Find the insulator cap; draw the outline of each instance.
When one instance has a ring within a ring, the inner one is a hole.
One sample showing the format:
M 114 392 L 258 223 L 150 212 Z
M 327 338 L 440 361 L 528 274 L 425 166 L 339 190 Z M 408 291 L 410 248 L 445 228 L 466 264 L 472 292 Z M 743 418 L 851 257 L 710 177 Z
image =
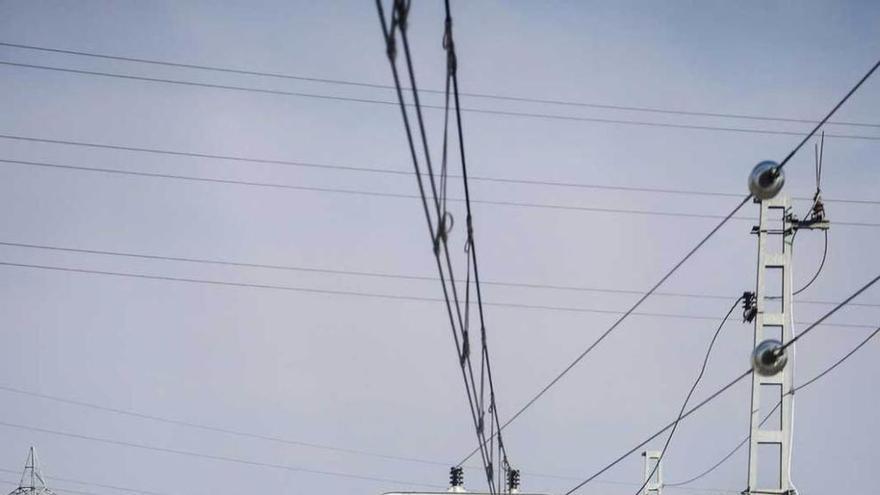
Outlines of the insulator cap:
M 749 189 L 753 196 L 760 200 L 764 200 L 773 198 L 779 193 L 783 186 L 785 181 L 783 169 L 780 168 L 778 163 L 771 161 L 762 161 L 755 166 L 749 176 L 748 183 Z
M 782 343 L 777 340 L 769 339 L 762 342 L 755 348 L 752 358 L 752 363 L 754 371 L 760 375 L 765 376 L 771 376 L 775 375 L 783 370 L 787 363 L 788 358 L 786 350 Z

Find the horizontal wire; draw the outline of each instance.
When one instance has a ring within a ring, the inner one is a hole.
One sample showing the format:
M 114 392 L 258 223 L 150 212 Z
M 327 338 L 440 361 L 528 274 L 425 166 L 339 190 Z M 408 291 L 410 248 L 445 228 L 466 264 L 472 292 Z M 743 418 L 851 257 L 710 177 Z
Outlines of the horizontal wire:
M 452 464 L 411 457 L 406 457 L 316 443 L 290 439 L 238 430 L 207 425 L 199 423 L 144 413 L 132 410 L 111 407 L 84 401 L 35 392 L 3 384 L 0 384 L 0 390 L 7 392 L 51 401 L 115 414 L 194 429 L 259 440 L 267 441 L 286 445 L 302 447 L 356 455 L 396 461 L 403 461 L 431 465 L 447 467 Z
M 808 334 L 827 319 L 840 309 L 847 305 L 851 301 L 863 293 L 880 280 L 880 274 L 878 274 L 846 299 L 842 301 L 836 306 L 811 325 L 810 325 L 784 344 L 781 348 L 782 351 L 787 348 Z
M 101 77 L 214 89 L 308 98 L 335 101 L 375 104 L 390 106 L 398 106 L 398 102 L 382 100 L 279 90 L 171 79 L 141 76 L 22 63 L 0 60 L 0 65 Z M 797 136 L 807 136 L 804 132 L 763 129 L 685 124 L 576 116 L 470 108 L 460 108 L 462 112 L 500 116 L 533 118 L 566 121 L 571 121 L 659 128 L 666 128 L 768 135 Z M 880 141 L 880 136 L 876 136 L 826 133 L 825 137 L 834 138 L 873 141 Z M 445 110 L 444 106 L 423 104 L 419 107 L 437 110 Z
M 120 414 L 186 426 L 216 430 L 216 428 L 148 415 L 132 411 L 128 411 L 70 399 L 47 395 L 4 386 L 0 386 L 1 389 L 21 394 L 105 411 Z M 842 364 L 865 345 L 880 332 L 879 326 L 855 347 L 820 373 L 793 389 L 789 394 L 804 389 L 827 375 Z M 686 488 L 681 485 L 695 481 L 716 468 L 729 458 L 747 442 L 747 436 L 737 447 L 707 471 L 696 477 L 684 482 L 665 484 L 670 488 L 678 488 L 684 490 L 726 492 L 733 492 L 728 490 L 709 488 Z M 61 477 L 48 476 L 52 479 L 148 495 L 166 495 L 158 492 L 142 490 L 70 479 Z M 444 466 L 448 463 L 380 454 L 378 457 L 394 460 L 402 460 Z M 530 476 L 568 480 L 580 480 L 573 477 L 533 472 L 524 473 Z M 218 429 L 219 431 L 274 441 L 278 439 L 264 436 Z M 602 484 L 636 485 L 635 483 L 601 480 Z M 331 447 L 331 450 L 364 454 L 366 452 L 350 449 L 339 449 Z M 19 472 L 0 468 L 0 471 L 15 474 Z M 316 445 L 297 442 L 292 442 L 297 445 L 301 444 L 311 446 Z M 365 455 L 375 456 L 371 452 Z M 72 493 L 89 493 L 74 491 Z M 285 443 L 292 443 L 288 441 L 281 440 Z M 62 489 L 58 491 L 72 491 Z M 769 419 L 769 414 L 764 420 Z
M 354 449 L 298 441 L 215 427 L 127 410 L 56 396 L 0 385 L 0 389 L 8 392 L 101 411 L 180 426 L 216 432 L 285 444 L 340 452 L 395 461 L 411 462 L 415 463 L 446 467 L 451 466 L 451 462 L 434 461 L 418 458 L 378 453 Z M 110 485 L 104 485 L 73 480 L 49 475 L 50 479 L 96 486 L 149 495 L 167 495 L 160 493 L 126 488 Z M 538 478 L 543 478 L 567 480 L 578 480 L 575 478 L 552 474 L 533 472 L 523 473 Z M 608 480 L 600 480 L 600 484 L 635 485 L 637 483 Z M 482 470 L 482 467 L 463 466 L 469 469 Z M 0 471 L 15 473 L 19 472 L 0 468 Z M 710 489 L 714 491 L 723 492 L 723 489 Z M 686 490 L 699 490 L 694 488 L 686 488 Z
M 347 80 L 302 76 L 275 72 L 214 66 L 202 64 L 184 63 L 153 59 L 112 55 L 80 50 L 73 50 L 5 42 L 0 42 L 0 46 L 112 60 L 158 65 L 179 68 L 195 69 L 216 72 L 258 76 L 300 81 L 378 89 L 395 90 L 394 86 L 390 85 Z M 817 123 L 815 120 L 782 117 L 716 112 L 692 111 L 639 106 L 606 104 L 542 98 L 516 96 L 488 93 L 459 92 L 460 96 L 495 100 L 590 108 L 688 116 L 799 123 Z M 856 122 L 831 121 L 827 123 L 833 125 L 880 128 L 880 124 Z M 419 92 L 444 95 L 444 90 L 419 88 Z M 402 88 L 407 92 L 411 88 Z
M 280 189 L 326 193 L 404 199 L 421 199 L 418 195 L 409 194 L 326 187 L 306 186 L 268 182 L 262 182 L 172 174 L 137 171 L 109 168 L 6 159 L 0 158 L 0 164 L 8 164 L 53 169 L 162 179 Z M 526 208 L 577 211 L 616 214 L 689 218 L 720 219 L 723 215 L 615 208 L 595 207 L 498 200 L 479 200 L 473 199 L 470 203 L 497 206 L 522 207 Z M 880 223 L 835 221 L 833 225 L 857 227 L 880 228 Z M 733 216 L 731 220 L 744 221 L 757 221 L 757 217 L 743 217 Z M 465 202 L 464 198 L 446 198 L 452 202 Z
M 44 472 L 43 477 L 50 481 L 59 481 L 72 483 L 87 486 L 91 486 L 145 495 L 168 495 L 167 493 L 123 487 L 115 485 L 104 484 L 95 482 L 88 482 L 62 477 L 51 475 L 46 475 Z M 18 475 L 22 472 L 9 469 L 0 468 L 0 472 L 4 472 Z M 67 489 L 58 489 L 54 487 L 50 489 L 65 492 L 72 490 Z M 88 492 L 75 492 L 78 493 L 90 493 Z
M 286 291 L 326 295 L 337 295 L 381 299 L 426 302 L 445 302 L 445 299 L 417 296 L 350 291 L 323 289 L 265 284 L 248 283 L 143 274 L 137 273 L 108 271 L 0 261 L 0 266 L 34 269 L 62 272 L 164 281 L 219 286 Z M 581 313 L 590 313 L 614 315 L 623 315 L 625 311 L 557 306 L 494 302 L 484 302 L 485 305 L 497 307 Z M 629 312 L 632 316 L 697 320 L 720 321 L 716 316 L 707 316 L 667 313 L 638 312 Z M 843 323 L 828 323 L 822 325 L 827 327 L 850 328 L 873 328 L 872 325 L 849 324 Z M 795 322 L 799 324 L 807 324 L 803 322 Z
M 70 493 L 82 495 L 101 495 L 94 492 L 83 491 L 74 489 L 58 488 L 53 487 L 50 489 L 52 493 L 53 492 Z M 19 487 L 20 485 L 20 480 L 18 481 L 0 479 L 0 484 L 5 484 L 10 486 Z M 1 471 L 7 471 L 5 470 L 0 470 Z
M 246 262 L 239 262 L 222 259 L 212 259 L 161 255 L 63 246 L 8 241 L 0 239 L 0 246 L 84 254 L 91 254 L 153 260 L 194 263 L 245 268 L 254 268 L 275 270 L 387 279 L 436 282 L 440 279 L 435 276 L 400 274 L 381 272 L 351 270 Z M 551 284 L 547 284 L 484 280 L 482 284 L 502 287 L 536 289 L 615 294 L 642 295 L 645 291 Z M 729 300 L 730 296 L 720 295 L 655 291 L 654 296 L 720 300 Z M 815 305 L 837 305 L 836 301 L 810 300 L 796 300 L 797 303 Z M 851 306 L 868 307 L 880 307 L 878 303 L 850 303 Z
M 200 158 L 249 163 L 366 173 L 401 176 L 411 176 L 415 172 L 398 169 L 366 167 L 287 160 L 273 159 L 155 148 L 120 145 L 72 140 L 53 139 L 40 137 L 6 134 L 0 134 L 0 139 L 113 150 L 196 158 Z M 660 188 L 621 186 L 572 182 L 481 176 L 469 176 L 469 180 L 483 182 L 567 188 L 603 190 L 679 195 L 713 197 L 742 197 L 741 193 Z M 838 203 L 872 205 L 880 205 L 880 200 L 836 198 L 822 198 L 825 203 Z M 791 199 L 802 201 L 814 201 L 811 196 L 796 196 Z M 449 178 L 462 178 L 450 173 Z
M 224 462 L 259 467 L 295 472 L 342 478 L 385 483 L 391 483 L 409 486 L 419 486 L 435 488 L 446 488 L 442 486 L 425 483 L 370 476 L 334 471 L 319 470 L 288 465 L 262 462 L 243 458 L 211 454 L 194 451 L 174 449 L 152 445 L 81 434 L 70 432 L 8 422 L 0 420 L 0 426 L 22 430 L 113 445 L 137 449 Z

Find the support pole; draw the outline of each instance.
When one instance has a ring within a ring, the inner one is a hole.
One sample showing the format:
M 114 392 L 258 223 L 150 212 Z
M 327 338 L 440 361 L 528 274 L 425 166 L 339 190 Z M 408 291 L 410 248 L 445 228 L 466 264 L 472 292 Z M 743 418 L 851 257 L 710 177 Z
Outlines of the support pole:
M 662 495 L 662 476 L 661 451 L 644 451 L 641 455 L 645 458 L 644 469 L 644 477 L 646 481 L 645 487 L 643 491 L 640 495 Z M 653 469 L 656 464 L 656 470 Z M 653 474 L 653 478 L 649 478 Z
M 793 395 L 787 393 L 792 389 L 792 371 L 794 364 L 792 355 L 785 366 L 775 374 L 767 376 L 757 372 L 753 373 L 752 387 L 748 487 L 744 493 L 750 495 L 795 494 L 790 478 L 791 430 Z M 791 270 L 792 242 L 795 229 L 791 221 L 789 196 L 782 193 L 773 198 L 760 201 L 760 224 L 752 231 L 758 235 L 758 259 L 756 293 L 757 313 L 754 322 L 754 345 L 756 349 L 764 341 L 770 339 L 777 340 L 784 344 L 792 339 L 791 315 L 792 307 L 792 275 Z M 779 409 L 762 428 L 760 424 L 764 416 L 781 401 Z M 759 464 L 759 454 L 768 456 L 760 460 L 765 464 Z

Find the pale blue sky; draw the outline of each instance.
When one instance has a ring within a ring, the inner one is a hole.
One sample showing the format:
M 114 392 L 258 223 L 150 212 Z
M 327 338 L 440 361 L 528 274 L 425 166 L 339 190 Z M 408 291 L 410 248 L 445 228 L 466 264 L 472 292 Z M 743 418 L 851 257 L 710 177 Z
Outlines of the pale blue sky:
M 443 308 L 440 304 L 209 286 L 0 266 L 0 385 L 194 422 L 318 444 L 452 463 L 474 447 L 474 438 Z M 462 90 L 610 104 L 815 119 L 823 115 L 880 56 L 880 3 L 869 2 L 454 2 L 453 6 Z M 261 263 L 431 276 L 435 271 L 420 205 L 417 201 L 108 175 L 1 164 L 0 169 L 0 241 Z M 398 108 L 392 106 L 185 87 L 0 66 L 0 134 L 320 163 L 411 170 Z M 0 41 L 380 84 L 392 83 L 373 1 L 305 2 L 91 2 L 0 1 Z M 508 430 L 505 438 L 526 490 L 557 493 L 575 482 L 532 473 L 578 478 L 591 474 L 673 417 L 695 375 L 715 322 L 634 316 Z M 470 173 L 485 176 L 746 193 L 746 175 L 757 161 L 783 158 L 799 137 L 632 126 L 464 113 Z M 474 205 L 482 275 L 487 280 L 646 290 L 715 224 L 716 220 Z M 50 481 L 54 476 L 178 495 L 236 494 L 255 488 L 287 493 L 372 494 L 415 487 L 200 459 L 0 426 L 0 469 L 19 470 L 29 445 L 37 445 Z M 447 467 L 382 459 L 196 431 L 0 391 L 0 422 L 318 470 L 445 486 Z M 832 375 L 798 395 L 793 476 L 803 495 L 875 489 L 877 342 L 873 342 Z M 502 420 L 534 394 L 610 324 L 615 315 L 489 307 L 487 316 Z M 84 148 L 0 139 L 0 158 L 309 186 L 417 194 L 413 178 Z M 0 246 L 0 261 L 344 291 L 440 297 L 440 284 L 141 260 Z M 749 391 L 745 382 L 682 425 L 665 460 L 665 478 L 678 481 L 710 466 L 748 433 Z M 754 285 L 755 242 L 748 221 L 732 221 L 668 282 L 667 291 L 737 296 Z M 475 199 L 714 214 L 726 214 L 739 200 L 473 182 Z M 393 101 L 392 91 L 202 72 L 0 47 L 2 61 Z M 838 302 L 880 271 L 877 227 L 833 226 L 827 267 L 805 299 Z M 826 197 L 880 200 L 876 139 L 827 139 L 823 188 Z M 799 345 L 795 383 L 803 382 L 849 350 L 880 322 L 878 307 L 852 307 L 833 320 L 865 327 L 822 327 Z M 468 108 L 805 132 L 809 124 L 685 117 L 464 98 Z M 411 30 L 421 85 L 437 89 L 443 85 L 442 2 L 414 1 Z M 625 310 L 636 296 L 486 286 L 486 301 L 614 310 Z M 746 367 L 752 327 L 733 321 L 721 335 L 697 400 Z M 873 78 L 839 111 L 839 121 L 880 123 L 880 80 Z M 731 303 L 724 300 L 651 298 L 643 311 L 721 317 Z M 627 495 L 640 480 L 642 458 L 635 454 L 582 493 Z M 745 486 L 745 449 L 696 486 L 740 492 Z M 813 190 L 812 144 L 789 164 L 787 193 L 809 197 Z M 812 276 L 822 248 L 819 234 L 799 234 L 795 257 L 796 285 Z M 880 206 L 827 203 L 831 221 L 876 222 Z M 877 127 L 828 126 L 829 133 L 880 137 Z M 812 321 L 829 306 L 797 304 L 796 320 Z M 117 491 L 56 480 L 52 486 L 105 494 Z M 429 127 L 438 150 L 442 113 L 428 111 Z M 880 304 L 880 289 L 871 289 L 860 301 Z M 466 472 L 470 487 L 479 488 L 477 471 Z M 461 228 L 453 232 L 453 246 L 463 245 Z M 750 203 L 741 216 L 757 215 Z

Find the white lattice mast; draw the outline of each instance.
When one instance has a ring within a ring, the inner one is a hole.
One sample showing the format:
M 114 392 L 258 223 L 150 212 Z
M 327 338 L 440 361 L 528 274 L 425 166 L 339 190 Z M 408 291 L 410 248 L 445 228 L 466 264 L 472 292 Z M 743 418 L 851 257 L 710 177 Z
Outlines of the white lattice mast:
M 777 349 L 792 339 L 791 315 L 791 243 L 793 231 L 788 220 L 789 200 L 787 195 L 782 194 L 773 198 L 760 200 L 760 222 L 756 232 L 758 237 L 758 262 L 755 306 L 757 310 L 754 321 L 755 371 L 752 376 L 751 426 L 749 464 L 748 493 L 777 494 L 791 493 L 790 467 L 792 395 L 787 393 L 792 388 L 791 362 L 786 363 L 788 355 L 774 356 L 772 349 Z M 763 445 L 779 452 L 773 454 L 771 479 L 758 479 L 759 455 Z M 781 401 L 778 413 L 779 421 L 769 421 L 764 429 L 761 425 L 764 415 Z M 778 277 L 774 288 L 782 292 L 770 294 L 768 285 L 769 277 Z
M 38 459 L 33 445 L 29 450 L 18 488 L 11 492 L 10 495 L 55 495 L 53 491 L 48 488 L 40 470 Z
M 645 451 L 641 454 L 645 458 L 644 469 L 645 486 L 643 491 L 638 495 L 661 495 L 663 485 L 662 476 L 661 451 Z
M 781 170 L 775 162 L 762 162 L 755 167 L 749 181 L 750 189 L 760 207 L 759 225 L 752 229 L 758 238 L 758 259 L 756 289 L 753 300 L 745 303 L 754 310 L 754 340 L 749 453 L 748 487 L 744 493 L 749 495 L 796 494 L 790 475 L 794 397 L 792 393 L 794 361 L 794 349 L 788 350 L 788 344 L 793 340 L 792 296 L 792 249 L 794 236 L 798 229 L 828 229 L 818 191 L 809 218 L 800 221 L 792 212 L 788 194 L 779 194 L 785 180 Z M 761 460 L 762 447 L 767 447 L 771 456 Z M 759 471 L 768 478 L 759 477 Z

